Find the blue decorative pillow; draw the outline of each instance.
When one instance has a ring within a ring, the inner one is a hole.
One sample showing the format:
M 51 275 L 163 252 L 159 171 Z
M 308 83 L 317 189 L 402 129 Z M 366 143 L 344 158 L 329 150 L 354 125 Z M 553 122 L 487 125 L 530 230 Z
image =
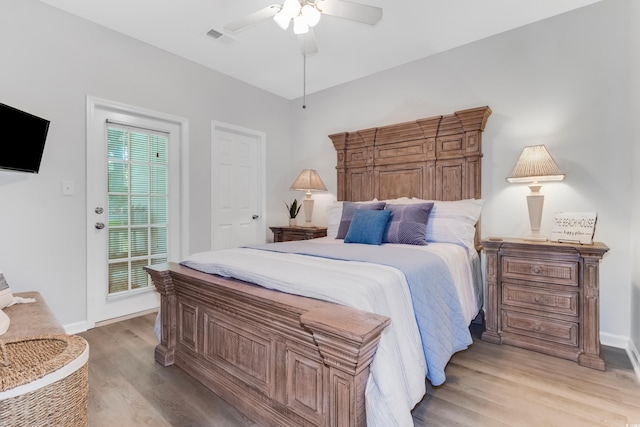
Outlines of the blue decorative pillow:
M 344 239 L 344 243 L 356 243 L 380 245 L 388 223 L 392 213 L 390 210 L 371 210 L 359 209 L 354 212 L 347 234 Z
M 338 239 L 344 239 L 350 227 L 350 224 L 355 211 L 363 209 L 366 210 L 380 210 L 384 209 L 386 202 L 357 203 L 359 202 L 347 202 L 343 202 L 342 214 L 340 223 L 336 237 Z
M 383 237 L 383 243 L 396 243 L 416 245 L 427 245 L 426 238 L 426 226 L 430 213 L 435 203 L 413 203 L 411 204 L 387 204 L 384 209 L 393 212 L 389 225 Z

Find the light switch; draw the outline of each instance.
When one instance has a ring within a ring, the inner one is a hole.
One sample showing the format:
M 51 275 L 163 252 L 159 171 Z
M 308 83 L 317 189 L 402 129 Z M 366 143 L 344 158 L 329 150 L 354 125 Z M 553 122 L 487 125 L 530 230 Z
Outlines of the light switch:
M 74 182 L 72 181 L 64 180 L 66 181 L 62 181 L 62 194 L 65 195 L 74 195 Z

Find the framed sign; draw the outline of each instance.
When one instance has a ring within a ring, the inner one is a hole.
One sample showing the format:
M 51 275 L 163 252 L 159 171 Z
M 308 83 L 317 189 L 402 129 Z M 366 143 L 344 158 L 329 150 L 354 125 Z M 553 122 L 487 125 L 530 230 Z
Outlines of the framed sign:
M 558 212 L 555 216 L 550 238 L 550 240 L 561 242 L 567 242 L 585 244 L 591 244 L 595 230 L 597 218 L 597 213 L 593 212 Z

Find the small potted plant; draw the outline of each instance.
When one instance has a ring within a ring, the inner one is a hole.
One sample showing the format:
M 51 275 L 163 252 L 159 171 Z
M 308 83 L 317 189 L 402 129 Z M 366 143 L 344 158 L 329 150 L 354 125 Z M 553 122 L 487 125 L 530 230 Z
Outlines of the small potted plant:
M 286 206 L 288 211 L 289 217 L 289 225 L 291 226 L 295 226 L 297 222 L 296 218 L 301 208 L 301 205 L 299 205 L 297 199 L 294 199 L 292 203 L 290 204 L 285 203 Z

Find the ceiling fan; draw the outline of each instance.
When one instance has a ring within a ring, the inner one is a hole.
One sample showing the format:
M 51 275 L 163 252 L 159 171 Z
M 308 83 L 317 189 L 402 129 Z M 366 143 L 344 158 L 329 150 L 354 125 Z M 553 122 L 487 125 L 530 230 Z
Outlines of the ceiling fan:
M 284 0 L 283 5 L 273 4 L 225 25 L 224 29 L 230 33 L 236 33 L 267 19 L 272 18 L 283 30 L 287 30 L 290 24 L 293 23 L 293 31 L 298 37 L 303 55 L 317 53 L 317 46 L 312 28 L 320 21 L 322 14 L 371 25 L 375 25 L 382 18 L 382 8 L 340 0 Z

